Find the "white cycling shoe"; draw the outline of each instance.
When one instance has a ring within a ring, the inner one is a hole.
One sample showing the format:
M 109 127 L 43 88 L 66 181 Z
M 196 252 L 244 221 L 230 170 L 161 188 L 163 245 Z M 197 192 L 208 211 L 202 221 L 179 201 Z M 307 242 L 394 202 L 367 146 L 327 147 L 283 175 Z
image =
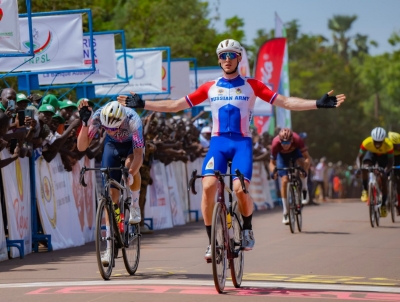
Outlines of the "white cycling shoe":
M 136 224 L 140 223 L 141 219 L 141 217 L 140 208 L 131 208 L 130 211 L 129 224 Z

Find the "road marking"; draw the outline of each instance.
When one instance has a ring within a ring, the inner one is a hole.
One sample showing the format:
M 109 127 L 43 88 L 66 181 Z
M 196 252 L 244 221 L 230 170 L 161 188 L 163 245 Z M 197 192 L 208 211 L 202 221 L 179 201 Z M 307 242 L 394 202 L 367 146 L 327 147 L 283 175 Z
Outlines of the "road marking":
M 81 281 L 49 282 L 22 283 L 0 284 L 0 289 L 22 288 L 65 287 L 94 286 L 111 286 L 128 285 L 132 286 L 145 285 L 168 285 L 191 286 L 214 286 L 213 281 L 195 280 L 155 280 L 112 280 L 106 281 L 101 280 L 95 281 Z M 242 281 L 242 287 L 249 287 L 275 289 L 312 290 L 339 291 L 376 292 L 398 294 L 400 293 L 400 288 L 396 287 L 374 286 L 349 285 L 335 284 L 317 284 L 313 283 L 309 284 L 302 283 L 282 282 L 268 282 Z
M 254 281 L 280 281 L 300 283 L 318 283 L 341 284 L 368 285 L 385 286 L 396 286 L 400 285 L 400 280 L 396 279 L 383 278 L 379 277 L 370 278 L 357 276 L 341 276 L 319 275 L 312 275 L 290 274 L 274 274 L 252 273 L 244 273 L 243 280 Z

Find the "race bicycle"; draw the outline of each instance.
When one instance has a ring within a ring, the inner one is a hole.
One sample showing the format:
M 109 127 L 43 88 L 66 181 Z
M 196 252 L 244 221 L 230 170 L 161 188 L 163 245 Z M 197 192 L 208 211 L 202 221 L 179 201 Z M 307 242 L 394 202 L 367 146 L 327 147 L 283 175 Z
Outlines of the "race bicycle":
M 302 168 L 298 166 L 294 167 L 294 162 L 291 167 L 280 168 L 276 168 L 277 171 L 281 170 L 284 171 L 288 171 L 288 178 L 289 180 L 287 186 L 287 193 L 286 206 L 288 213 L 290 230 L 293 234 L 295 231 L 295 225 L 297 220 L 297 226 L 300 233 L 302 230 L 302 209 L 303 207 L 301 199 L 301 183 L 300 179 L 299 172 L 305 172 Z
M 365 166 L 360 169 L 363 170 L 367 170 L 369 175 L 368 192 L 368 200 L 367 204 L 369 208 L 369 215 L 371 227 L 379 226 L 380 214 L 380 210 L 382 203 L 382 192 L 378 183 L 377 174 L 384 173 L 384 169 L 377 166 L 373 167 Z
M 242 240 L 243 220 L 238 208 L 237 200 L 233 201 L 233 177 L 238 177 L 241 183 L 243 192 L 247 193 L 244 181 L 244 177 L 237 168 L 234 174 L 222 174 L 218 171 L 214 171 L 215 175 L 218 180 L 218 186 L 217 201 L 214 207 L 212 219 L 211 251 L 212 255 L 212 259 L 207 261 L 212 263 L 213 276 L 215 287 L 218 293 L 223 293 L 227 276 L 227 269 L 230 268 L 233 285 L 238 289 L 241 284 L 243 275 L 244 263 L 244 252 L 242 246 Z M 197 175 L 197 170 L 193 170 L 189 183 L 188 188 L 193 194 L 197 194 L 195 187 L 195 179 L 204 177 L 204 175 Z M 228 206 L 225 202 L 225 191 L 228 192 L 229 198 Z M 229 187 L 225 184 L 224 177 L 229 177 Z
M 139 264 L 140 252 L 140 239 L 141 237 L 139 224 L 129 225 L 130 206 L 131 198 L 127 188 L 128 168 L 124 167 L 125 158 L 121 158 L 121 167 L 92 168 L 82 167 L 80 175 L 80 184 L 86 188 L 84 177 L 85 171 L 100 171 L 105 181 L 104 192 L 99 199 L 96 217 L 95 240 L 97 262 L 100 273 L 104 280 L 109 280 L 112 270 L 115 265 L 115 258 L 117 258 L 119 249 L 122 249 L 122 254 L 125 267 L 128 273 L 131 275 L 135 274 Z M 112 201 L 110 191 L 111 186 L 120 190 L 120 195 L 119 206 L 120 214 L 116 215 L 116 206 Z M 121 180 L 119 183 L 110 176 L 110 172 L 118 170 L 122 172 Z M 109 252 L 109 264 L 103 264 L 102 258 Z

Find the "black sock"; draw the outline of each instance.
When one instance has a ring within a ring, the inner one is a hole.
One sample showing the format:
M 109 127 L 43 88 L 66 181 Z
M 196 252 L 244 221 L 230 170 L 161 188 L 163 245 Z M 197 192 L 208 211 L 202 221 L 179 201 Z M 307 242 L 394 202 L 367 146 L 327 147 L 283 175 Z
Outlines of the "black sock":
M 368 191 L 368 178 L 367 180 L 363 180 L 363 184 L 364 190 Z
M 243 221 L 243 229 L 246 230 L 252 230 L 252 222 L 251 224 L 252 218 L 252 213 L 250 216 L 246 217 L 242 215 Z
M 211 226 L 204 226 L 206 227 L 206 231 L 209 239 L 209 244 L 211 244 Z
M 385 206 L 386 205 L 387 195 L 382 195 L 382 206 Z

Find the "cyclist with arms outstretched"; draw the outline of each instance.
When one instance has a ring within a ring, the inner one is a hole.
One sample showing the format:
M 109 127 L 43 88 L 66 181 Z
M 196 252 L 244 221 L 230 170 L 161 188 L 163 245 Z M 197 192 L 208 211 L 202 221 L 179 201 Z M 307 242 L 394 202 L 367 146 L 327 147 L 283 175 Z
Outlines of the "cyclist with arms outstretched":
M 128 107 L 139 108 L 161 112 L 177 112 L 200 104 L 208 98 L 210 102 L 213 124 L 209 150 L 203 162 L 202 174 L 206 175 L 202 181 L 202 203 L 201 208 L 210 245 L 211 239 L 211 229 L 212 217 L 218 181 L 215 177 L 214 171 L 218 170 L 222 173 L 226 173 L 228 161 L 232 161 L 232 171 L 239 169 L 244 176 L 248 188 L 252 174 L 252 140 L 249 125 L 251 121 L 256 97 L 260 98 L 266 102 L 291 110 L 310 110 L 320 108 L 334 108 L 340 105 L 345 99 L 345 95 L 331 96 L 333 90 L 326 94 L 318 101 L 313 101 L 279 95 L 271 90 L 260 81 L 239 75 L 238 68 L 241 59 L 242 48 L 239 42 L 231 39 L 227 39 L 219 43 L 216 50 L 219 64 L 223 71 L 223 76 L 200 86 L 196 91 L 178 100 L 146 101 L 142 100 L 140 96 L 132 92 L 130 97 L 119 95 L 118 101 Z M 255 242 L 252 227 L 252 219 L 253 205 L 250 196 L 244 193 L 241 187 L 240 181 L 236 178 L 233 185 L 234 190 L 238 199 L 239 209 L 243 219 L 243 240 L 242 244 L 245 250 L 252 250 Z M 211 259 L 211 249 L 209 244 L 204 259 Z
M 77 140 L 77 147 L 79 151 L 83 151 L 87 149 L 91 141 L 101 128 L 105 128 L 106 136 L 103 152 L 102 161 L 102 167 L 119 167 L 121 163 L 121 158 L 126 158 L 125 165 L 129 170 L 128 183 L 130 189 L 131 197 L 129 224 L 138 224 L 141 220 L 141 216 L 138 202 L 140 193 L 141 181 L 139 170 L 143 161 L 143 154 L 144 144 L 142 124 L 141 120 L 137 113 L 132 109 L 124 107 L 116 101 L 109 102 L 104 106 L 95 111 L 92 117 L 88 101 L 84 100 L 78 106 L 80 117 L 83 124 Z M 119 189 L 111 187 L 110 193 L 113 203 L 119 206 Z M 120 170 L 116 171 L 110 171 L 110 177 L 119 182 L 122 176 Z M 103 265 L 109 265 L 109 253 L 105 253 L 102 258 Z M 111 247 L 107 245 L 107 252 Z

